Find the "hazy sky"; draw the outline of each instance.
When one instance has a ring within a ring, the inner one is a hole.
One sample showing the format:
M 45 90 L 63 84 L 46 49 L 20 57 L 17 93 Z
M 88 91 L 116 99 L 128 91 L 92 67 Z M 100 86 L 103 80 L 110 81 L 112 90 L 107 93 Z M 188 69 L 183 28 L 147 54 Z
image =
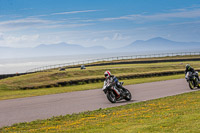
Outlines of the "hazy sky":
M 90 46 L 101 45 L 108 48 L 115 47 L 120 47 L 128 44 L 136 40 L 146 40 L 151 38 L 160 36 L 175 41 L 200 41 L 200 0 L 0 0 L 0 46 L 19 47 L 34 47 L 40 44 L 52 44 L 62 42 L 73 44 L 79 44 L 83 46 Z

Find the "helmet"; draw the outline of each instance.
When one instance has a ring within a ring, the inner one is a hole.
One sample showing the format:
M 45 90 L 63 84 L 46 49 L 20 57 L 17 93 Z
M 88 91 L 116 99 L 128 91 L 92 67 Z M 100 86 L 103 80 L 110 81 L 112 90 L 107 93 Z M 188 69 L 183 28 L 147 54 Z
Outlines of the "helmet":
M 188 64 L 186 64 L 186 68 L 187 70 L 191 68 L 192 67 Z
M 105 71 L 104 76 L 106 77 L 104 78 L 109 78 L 111 74 L 111 72 L 109 71 Z

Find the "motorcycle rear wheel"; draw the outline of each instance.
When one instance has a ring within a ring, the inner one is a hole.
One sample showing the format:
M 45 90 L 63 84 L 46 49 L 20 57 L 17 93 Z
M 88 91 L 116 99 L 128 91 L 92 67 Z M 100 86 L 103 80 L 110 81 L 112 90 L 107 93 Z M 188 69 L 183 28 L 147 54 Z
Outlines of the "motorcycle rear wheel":
M 116 103 L 116 97 L 112 91 L 111 92 L 107 92 L 107 93 L 106 96 L 107 94 L 107 99 L 112 103 Z

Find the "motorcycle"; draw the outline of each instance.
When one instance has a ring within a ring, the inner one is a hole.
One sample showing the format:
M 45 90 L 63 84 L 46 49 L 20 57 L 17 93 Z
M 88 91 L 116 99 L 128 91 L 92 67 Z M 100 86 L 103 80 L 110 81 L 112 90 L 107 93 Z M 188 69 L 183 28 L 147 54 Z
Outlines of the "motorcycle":
M 106 95 L 108 100 L 112 103 L 116 103 L 116 101 L 121 101 L 119 100 L 125 99 L 126 101 L 130 101 L 132 97 L 132 96 L 129 90 L 123 87 L 118 87 L 118 89 L 116 89 L 117 85 L 111 84 L 104 86 L 102 89 Z M 123 84 L 123 82 L 118 82 L 118 86 L 122 86 Z
M 193 90 L 195 87 L 200 88 L 200 86 L 197 76 L 198 76 L 198 72 L 193 73 L 191 72 L 187 72 L 185 76 L 185 78 L 189 84 L 190 89 Z

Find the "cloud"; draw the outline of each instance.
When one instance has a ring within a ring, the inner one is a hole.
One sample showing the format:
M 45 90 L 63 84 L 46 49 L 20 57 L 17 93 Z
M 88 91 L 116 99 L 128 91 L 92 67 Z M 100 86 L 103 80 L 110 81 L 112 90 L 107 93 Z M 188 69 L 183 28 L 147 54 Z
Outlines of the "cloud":
M 124 36 L 120 33 L 115 33 L 112 39 L 113 40 L 125 40 L 129 38 L 129 36 Z
M 30 29 L 42 29 L 65 28 L 84 27 L 83 26 L 93 25 L 93 23 L 75 23 L 77 22 L 72 23 L 71 21 L 69 22 L 68 22 L 64 20 L 58 21 L 60 20 L 47 20 L 38 18 L 28 17 L 28 18 L 12 20 L 4 21 L 0 22 L 0 32 L 9 31 L 17 30 Z
M 0 45 L 2 46 L 17 47 L 22 47 L 20 46 L 24 47 L 27 47 L 27 45 L 35 45 L 35 44 L 38 40 L 40 36 L 37 34 L 33 35 L 2 35 L 2 40 L 1 38 L 0 40 Z M 0 39 L 1 37 L 1 36 L 0 34 Z
M 81 13 L 94 12 L 99 11 L 97 10 L 84 10 L 80 11 L 75 11 L 65 12 L 55 13 L 50 14 L 52 15 L 60 15 L 73 14 Z
M 32 29 L 36 28 L 40 26 L 53 25 L 57 23 L 54 22 L 49 20 L 45 20 L 33 18 L 25 18 L 23 19 L 9 20 L 0 22 L 0 32 L 15 31 L 19 30 Z
M 159 14 L 148 16 L 146 16 L 146 18 L 161 19 L 176 18 L 193 18 L 200 17 L 200 9 L 194 9 L 196 10 L 184 11 L 179 12 L 165 13 Z
M 200 21 L 190 21 L 188 22 L 173 23 L 168 25 L 191 25 L 198 24 L 199 26 L 200 22 Z
M 4 21 L 0 22 L 0 27 L 23 27 L 37 25 L 46 24 L 53 23 L 52 21 L 39 19 L 31 18 L 26 18 L 24 19 L 20 19 L 12 20 Z
M 0 33 L 0 40 L 4 40 L 3 33 Z
M 56 15 L 61 15 L 74 14 L 83 13 L 94 12 L 101 11 L 99 10 L 84 10 L 80 11 L 72 11 L 64 12 L 54 13 L 48 14 L 44 14 L 32 16 L 30 16 L 34 18 L 35 17 L 46 17 Z
M 53 16 L 50 18 L 42 18 L 42 17 L 54 15 L 58 15 L 73 14 L 84 13 L 91 12 L 95 12 L 100 10 L 80 10 L 78 11 L 74 11 L 55 13 L 45 15 L 41 15 L 31 16 L 24 18 L 13 18 L 13 16 L 12 15 L 12 20 L 9 20 L 10 16 L 9 18 L 7 17 L 8 20 L 2 21 L 0 21 L 0 32 L 15 31 L 19 30 L 17 31 L 28 29 L 47 29 L 66 28 L 71 28 L 87 26 L 95 24 L 90 22 L 94 22 L 97 20 L 83 20 L 80 18 L 76 20 L 71 19 L 63 20 L 57 20 L 52 18 Z M 27 8 L 23 10 L 32 10 L 32 8 Z M 1 17 L 6 17 L 4 16 L 0 16 Z
M 115 17 L 111 18 L 107 18 L 99 19 L 101 21 L 106 21 L 119 20 L 134 20 L 138 18 L 141 18 L 143 16 L 141 15 L 127 15 L 125 16 Z
M 152 14 L 152 15 L 137 14 L 127 15 L 118 17 L 108 18 L 103 18 L 98 20 L 102 21 L 106 21 L 121 20 L 139 20 L 146 21 L 144 20 L 148 21 L 151 20 L 149 21 L 162 20 L 166 20 L 176 18 L 195 18 L 200 17 L 200 9 L 189 10 L 181 9 L 181 10 L 173 12 L 165 13 Z

